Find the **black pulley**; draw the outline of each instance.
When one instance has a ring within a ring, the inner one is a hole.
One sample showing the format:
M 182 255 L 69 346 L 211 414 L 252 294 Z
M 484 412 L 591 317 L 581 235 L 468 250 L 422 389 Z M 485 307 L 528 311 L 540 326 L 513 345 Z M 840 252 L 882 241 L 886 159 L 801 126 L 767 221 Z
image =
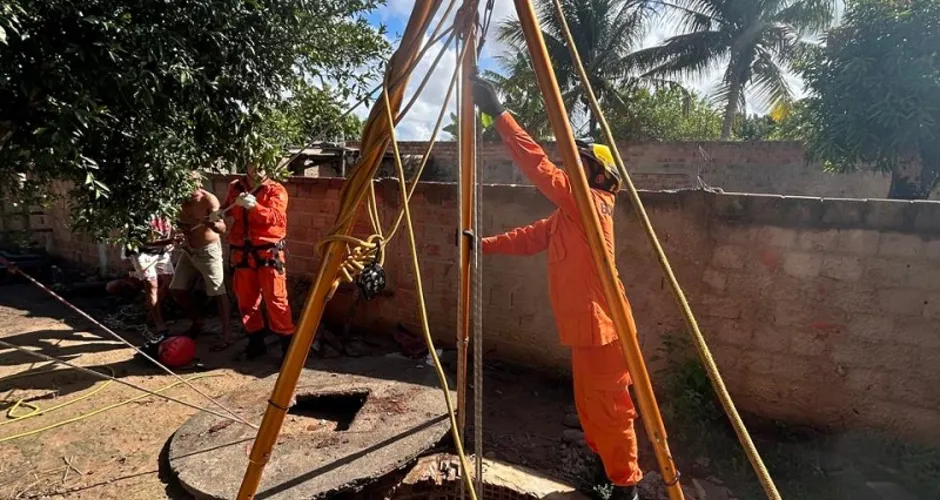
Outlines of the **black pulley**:
M 386 279 L 385 272 L 381 265 L 376 260 L 366 265 L 357 277 L 356 282 L 362 296 L 367 300 L 371 300 L 384 290 L 386 283 Z

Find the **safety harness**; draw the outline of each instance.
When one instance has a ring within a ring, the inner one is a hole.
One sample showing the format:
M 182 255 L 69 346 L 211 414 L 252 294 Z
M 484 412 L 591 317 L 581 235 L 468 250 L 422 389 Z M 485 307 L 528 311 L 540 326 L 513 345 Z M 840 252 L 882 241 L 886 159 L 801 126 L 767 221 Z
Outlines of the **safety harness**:
M 283 274 L 285 269 L 284 262 L 281 258 L 281 251 L 285 249 L 286 245 L 286 240 L 281 240 L 275 243 L 266 243 L 259 245 L 255 245 L 251 243 L 249 222 L 249 215 L 246 210 L 243 219 L 243 245 L 230 244 L 230 250 L 237 250 L 242 252 L 241 259 L 233 266 L 237 269 L 242 268 L 252 268 L 251 264 L 249 260 L 249 256 L 253 257 L 255 262 L 255 267 L 272 267 L 276 269 L 279 274 Z M 248 191 L 240 180 L 237 185 L 239 190 L 239 194 Z M 261 252 L 271 251 L 272 258 L 262 258 Z

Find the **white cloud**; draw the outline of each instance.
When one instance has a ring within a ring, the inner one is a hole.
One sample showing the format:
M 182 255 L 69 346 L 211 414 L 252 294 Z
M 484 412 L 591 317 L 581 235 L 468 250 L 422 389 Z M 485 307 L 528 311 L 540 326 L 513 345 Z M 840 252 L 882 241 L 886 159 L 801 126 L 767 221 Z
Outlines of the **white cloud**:
M 428 84 L 408 114 L 395 130 L 400 140 L 425 140 L 430 137 L 457 59 L 455 51 L 452 46 L 443 57 Z M 508 0 L 496 0 L 491 25 L 481 59 L 484 63 L 507 49 L 497 40 L 496 33 L 499 25 L 505 21 L 517 19 L 514 3 Z M 677 32 L 677 23 L 665 16 L 651 23 L 652 27 L 641 44 L 642 47 L 651 47 L 661 43 Z M 379 11 L 379 18 L 384 22 L 395 21 L 405 25 L 414 5 L 413 0 L 389 0 Z M 704 96 L 709 96 L 715 91 L 721 75 L 721 68 L 716 68 L 706 74 L 699 77 L 682 79 L 682 83 Z M 414 95 L 419 83 L 427 72 L 438 50 L 433 48 L 416 67 L 406 93 L 405 103 Z M 748 113 L 763 113 L 768 111 L 766 104 L 759 102 L 749 92 L 747 106 Z M 805 94 L 802 81 L 795 75 L 788 75 L 787 79 L 798 98 Z M 369 107 L 362 105 L 355 113 L 362 118 L 368 117 Z M 456 91 L 448 106 L 448 114 L 456 110 Z M 390 42 L 397 48 L 399 33 L 390 33 Z M 445 24 L 449 25 L 453 16 L 452 12 Z M 444 125 L 449 122 L 449 118 L 445 118 Z M 480 7 L 486 4 L 483 0 Z
M 424 88 L 407 114 L 395 129 L 398 140 L 425 140 L 430 138 L 456 65 L 457 55 L 452 45 L 441 58 Z M 430 49 L 416 66 L 408 83 L 402 105 L 403 107 L 415 96 L 421 82 L 427 74 L 440 50 L 442 42 Z M 371 106 L 362 105 L 353 113 L 362 119 L 368 117 Z M 447 113 L 456 111 L 456 91 L 454 91 L 449 102 Z M 447 125 L 449 119 L 445 117 L 443 125 Z M 381 80 L 377 79 L 374 84 L 378 84 Z M 376 99 L 381 94 L 376 93 Z M 352 101 L 347 104 L 353 105 Z

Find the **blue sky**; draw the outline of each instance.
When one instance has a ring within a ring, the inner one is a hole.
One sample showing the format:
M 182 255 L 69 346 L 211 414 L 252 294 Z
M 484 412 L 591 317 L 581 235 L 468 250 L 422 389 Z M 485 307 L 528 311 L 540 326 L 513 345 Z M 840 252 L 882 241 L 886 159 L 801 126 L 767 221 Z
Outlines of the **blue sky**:
M 424 92 L 418 98 L 413 108 L 396 129 L 399 140 L 424 140 L 430 137 L 458 57 L 452 48 L 441 60 Z M 387 28 L 389 40 L 395 48 L 407 21 L 415 0 L 388 0 L 385 5 L 367 15 L 369 22 L 375 25 L 384 24 Z M 672 24 L 664 20 L 655 23 L 643 42 L 644 47 L 658 44 L 676 32 Z M 504 50 L 492 34 L 493 27 L 478 66 L 484 69 L 497 69 L 493 56 Z M 700 78 L 684 81 L 685 85 L 706 97 L 710 94 L 719 73 L 715 72 Z M 515 19 L 514 3 L 509 0 L 497 0 L 494 4 L 493 26 L 508 19 Z M 425 58 L 417 67 L 406 94 L 406 99 L 413 95 L 419 82 L 427 72 L 437 51 L 431 50 Z M 754 99 L 748 99 L 748 113 L 766 113 L 765 108 Z M 799 95 L 803 93 L 801 81 L 795 77 L 790 77 L 791 88 Z M 359 116 L 364 118 L 369 112 L 368 107 L 362 107 L 356 111 Z M 453 97 L 449 105 L 448 113 L 456 109 Z M 450 120 L 445 118 L 444 125 Z

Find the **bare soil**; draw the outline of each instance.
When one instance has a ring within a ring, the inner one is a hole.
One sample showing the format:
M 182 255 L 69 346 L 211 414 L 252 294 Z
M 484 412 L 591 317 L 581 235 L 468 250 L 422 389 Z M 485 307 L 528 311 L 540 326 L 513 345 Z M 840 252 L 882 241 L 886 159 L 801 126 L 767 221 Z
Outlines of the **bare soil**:
M 0 415 L 0 499 L 72 498 L 138 500 L 190 498 L 178 485 L 164 462 L 168 439 L 196 410 L 150 396 L 91 416 L 95 411 L 142 395 L 134 389 L 100 380 L 72 369 L 58 367 L 13 350 L 0 350 L 0 411 L 6 413 L 19 400 L 45 410 L 73 400 L 68 406 L 16 422 Z M 571 403 L 568 385 L 550 377 L 501 366 L 491 366 L 486 375 L 485 454 L 491 458 L 527 466 L 570 482 L 583 461 L 579 450 L 561 442 L 563 413 Z M 172 376 L 133 358 L 133 350 L 117 341 L 34 286 L 26 284 L 0 286 L 0 339 L 99 371 L 154 391 L 177 381 Z M 277 348 L 259 363 L 238 360 L 243 342 L 220 353 L 209 352 L 212 336 L 197 343 L 201 369 L 180 370 L 182 376 L 204 375 L 193 383 L 214 398 L 278 371 Z M 110 298 L 88 293 L 68 299 L 100 321 L 119 307 Z M 183 385 L 166 390 L 166 394 L 203 407 L 212 405 Z M 374 356 L 390 353 L 395 345 L 365 338 Z M 32 435 L 4 441 L 9 437 L 75 419 L 79 420 Z M 135 345 L 145 341 L 138 332 L 117 331 Z M 399 401 L 381 401 L 387 412 L 399 411 Z M 189 321 L 179 320 L 170 329 L 185 330 Z M 14 415 L 29 413 L 32 409 L 21 404 Z

